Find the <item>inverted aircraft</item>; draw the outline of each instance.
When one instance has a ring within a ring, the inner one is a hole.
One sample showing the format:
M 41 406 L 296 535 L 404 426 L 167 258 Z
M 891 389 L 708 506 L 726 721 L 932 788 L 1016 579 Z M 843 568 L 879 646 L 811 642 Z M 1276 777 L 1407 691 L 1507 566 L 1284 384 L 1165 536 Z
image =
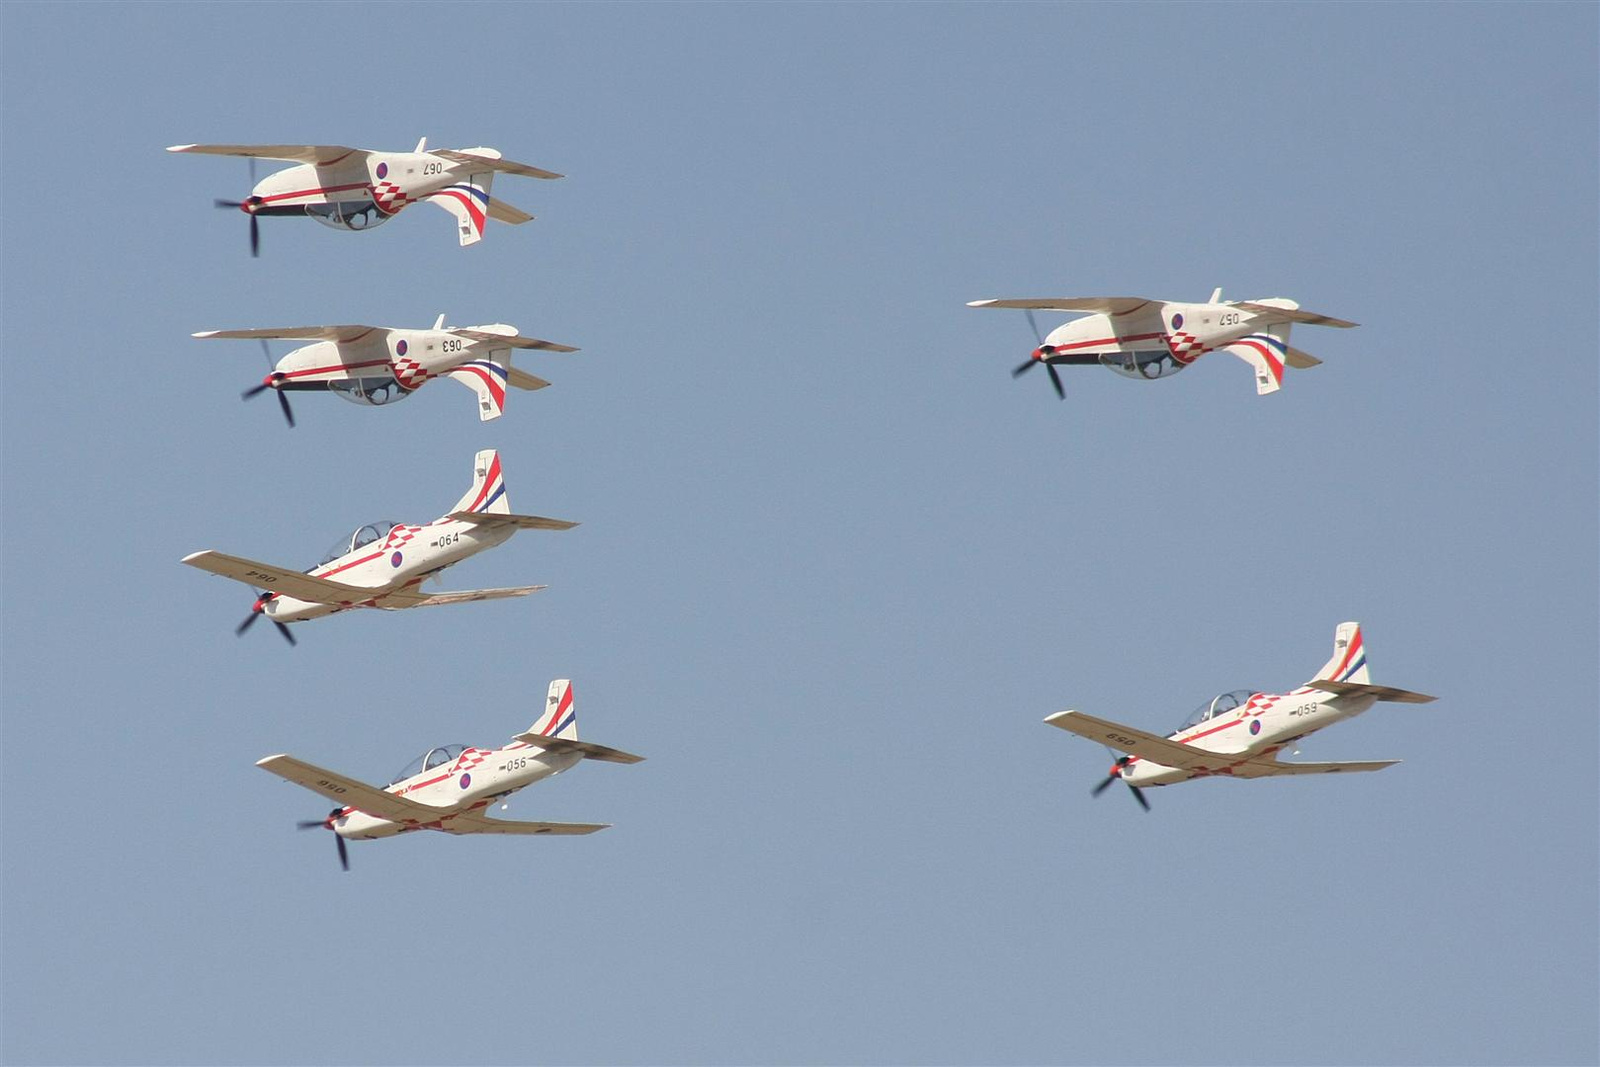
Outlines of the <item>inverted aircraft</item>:
M 644 757 L 578 740 L 572 688 L 569 679 L 551 682 L 545 708 L 532 726 L 503 747 L 486 750 L 453 744 L 431 748 L 380 789 L 282 753 L 259 760 L 257 766 L 330 799 L 338 805 L 324 819 L 299 822 L 300 829 L 324 828 L 334 832 L 341 867 L 349 869 L 346 840 L 378 839 L 423 829 L 462 834 L 583 835 L 607 828 L 608 824 L 505 820 L 488 817 L 485 809 L 519 789 L 564 771 L 584 759 L 630 764 L 641 762 Z
M 264 349 L 268 339 L 315 340 L 281 357 L 261 383 L 242 393 L 246 400 L 267 390 L 275 391 L 288 425 L 295 425 L 287 397 L 289 391 L 328 390 L 355 403 L 382 406 L 406 398 L 432 378 L 447 377 L 469 387 L 476 394 L 481 422 L 498 418 L 503 412 L 507 386 L 538 391 L 551 383 L 511 366 L 512 348 L 571 353 L 577 348 L 520 335 L 514 326 L 498 323 L 468 327 L 447 327 L 441 314 L 430 330 L 357 325 L 341 325 L 205 331 L 192 334 L 197 339 L 259 339 Z
M 1397 764 L 1398 760 L 1347 762 L 1283 762 L 1278 755 L 1309 734 L 1361 714 L 1380 701 L 1420 704 L 1433 701 L 1435 697 L 1371 683 L 1360 624 L 1348 621 L 1337 628 L 1333 656 L 1311 680 L 1288 693 L 1272 694 L 1250 689 L 1226 692 L 1201 705 L 1175 732 L 1162 736 L 1076 711 L 1061 711 L 1043 721 L 1127 754 L 1114 761 L 1108 776 L 1092 790 L 1096 796 L 1120 779 L 1144 809 L 1150 810 L 1142 789 L 1208 776 L 1251 778 L 1285 775 L 1375 771 Z
M 486 147 L 429 150 L 423 137 L 412 152 L 383 152 L 336 145 L 224 144 L 188 144 L 168 147 L 168 152 L 239 156 L 252 160 L 252 194 L 243 201 L 216 199 L 217 208 L 237 209 L 248 215 L 251 255 L 259 255 L 259 217 L 306 215 L 332 228 L 358 232 L 382 225 L 412 203 L 427 202 L 446 210 L 455 219 L 461 247 L 481 241 L 488 218 L 515 225 L 529 221 L 534 217 L 489 195 L 494 174 L 501 173 L 544 179 L 558 179 L 560 174 L 504 159 L 499 151 Z M 254 159 L 280 160 L 298 164 L 254 182 Z
M 322 563 L 303 572 L 209 550 L 185 556 L 184 563 L 261 590 L 249 614 L 235 631 L 241 635 L 259 618 L 268 617 L 292 646 L 296 640 L 286 625 L 355 608 L 402 609 L 525 596 L 546 587 L 539 585 L 431 593 L 420 591 L 422 582 L 452 565 L 509 539 L 518 529 L 567 530 L 579 524 L 570 521 L 510 513 L 498 452 L 491 449 L 475 454 L 473 485 L 446 515 L 422 526 L 386 521 L 367 523 L 334 545 Z
M 991 299 L 969 302 L 970 307 L 1022 309 L 1038 341 L 1029 358 L 1012 370 L 1015 378 L 1043 364 L 1059 397 L 1065 396 L 1057 366 L 1100 364 L 1126 377 L 1148 381 L 1173 376 L 1210 351 L 1227 351 L 1247 363 L 1254 373 L 1258 395 L 1279 390 L 1286 367 L 1309 368 L 1322 361 L 1289 345 L 1290 326 L 1295 323 L 1351 329 L 1356 323 L 1300 309 L 1296 302 L 1285 297 L 1223 303 L 1219 287 L 1205 303 L 1184 303 L 1133 297 Z M 1034 316 L 1036 310 L 1078 312 L 1086 315 L 1042 334 Z

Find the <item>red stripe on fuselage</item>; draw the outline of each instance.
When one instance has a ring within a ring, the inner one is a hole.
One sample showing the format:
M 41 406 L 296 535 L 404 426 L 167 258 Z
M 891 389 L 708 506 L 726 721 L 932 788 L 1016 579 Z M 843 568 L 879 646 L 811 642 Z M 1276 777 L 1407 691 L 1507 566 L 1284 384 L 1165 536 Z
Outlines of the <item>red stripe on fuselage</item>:
M 266 204 L 291 198 L 356 190 L 370 190 L 370 186 L 366 182 L 327 187 L 321 187 L 276 194 L 260 197 L 257 203 Z
M 1051 346 L 1057 351 L 1073 350 L 1098 346 L 1117 345 L 1134 342 L 1163 339 L 1165 335 L 1159 332 L 1136 335 L 1118 336 Z

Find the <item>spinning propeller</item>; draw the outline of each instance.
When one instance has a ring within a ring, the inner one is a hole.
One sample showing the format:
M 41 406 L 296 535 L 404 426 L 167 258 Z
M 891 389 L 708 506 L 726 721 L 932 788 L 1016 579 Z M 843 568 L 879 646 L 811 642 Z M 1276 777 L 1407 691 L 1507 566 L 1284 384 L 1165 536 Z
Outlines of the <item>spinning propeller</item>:
M 1121 778 L 1123 769 L 1131 762 L 1132 756 L 1124 755 L 1116 760 L 1110 770 L 1108 777 L 1096 785 L 1091 791 L 1093 796 L 1098 796 L 1114 782 Z M 1148 812 L 1151 808 L 1141 789 L 1130 782 L 1128 786 L 1134 797 L 1144 810 Z
M 344 838 L 334 830 L 334 820 L 341 815 L 344 810 L 342 807 L 333 809 L 325 819 L 319 820 L 304 820 L 297 822 L 297 828 L 301 830 L 320 828 L 325 828 L 334 832 L 339 859 L 343 870 L 348 871 L 349 867 L 347 849 Z
M 275 390 L 282 411 L 289 426 L 293 428 L 295 423 L 287 396 L 279 386 L 288 380 L 287 376 L 274 369 L 256 386 L 242 392 L 241 397 L 247 400 L 270 388 Z M 263 338 L 261 343 L 270 368 L 274 366 L 269 347 Z
M 1048 360 L 1056 354 L 1057 347 L 1044 344 L 1044 337 L 1038 326 L 1032 308 L 1026 308 L 1025 314 L 1036 338 L 1037 346 L 1031 354 L 1028 360 L 1017 366 L 1011 373 L 1015 379 L 1042 362 L 1046 369 L 1059 398 L 1064 399 L 1064 389 L 1057 370 Z
M 265 605 L 278 594 L 269 592 L 260 593 L 249 614 L 236 628 L 236 635 L 241 636 L 254 624 L 256 620 L 265 614 Z M 276 619 L 272 619 L 273 624 L 291 646 L 295 646 L 297 641 L 287 625 Z
M 259 257 L 259 228 L 256 210 L 263 202 L 261 197 L 253 195 L 244 201 L 214 199 L 214 206 L 221 209 L 234 209 L 243 210 L 249 217 L 251 256 Z M 252 190 L 256 184 L 255 158 L 250 156 L 249 165 Z

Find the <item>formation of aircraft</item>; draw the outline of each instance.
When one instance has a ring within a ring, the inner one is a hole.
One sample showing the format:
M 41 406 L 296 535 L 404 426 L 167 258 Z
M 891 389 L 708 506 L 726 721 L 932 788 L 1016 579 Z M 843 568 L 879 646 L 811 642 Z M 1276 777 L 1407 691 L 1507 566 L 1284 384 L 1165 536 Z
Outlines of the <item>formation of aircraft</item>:
M 1322 361 L 1288 344 L 1291 324 L 1297 323 L 1350 329 L 1355 323 L 1299 309 L 1297 302 L 1283 297 L 1222 303 L 1219 287 L 1205 303 L 1184 303 L 1133 297 L 991 299 L 969 302 L 970 307 L 1022 309 L 1026 314 L 1038 343 L 1027 359 L 1012 371 L 1014 378 L 1043 364 L 1059 397 L 1066 395 L 1056 366 L 1099 364 L 1127 377 L 1148 380 L 1171 377 L 1209 351 L 1227 351 L 1250 365 L 1259 395 L 1279 390 L 1286 367 L 1309 368 Z M 1034 316 L 1036 309 L 1085 314 L 1042 335 Z
M 334 833 L 341 867 L 349 869 L 346 839 L 376 839 L 423 829 L 459 834 L 582 835 L 606 828 L 609 824 L 501 820 L 487 816 L 486 808 L 516 791 L 563 771 L 585 759 L 628 764 L 641 762 L 644 757 L 579 740 L 570 680 L 552 681 L 544 710 L 532 725 L 504 747 L 485 749 L 454 745 L 433 747 L 401 771 L 386 787 L 378 788 L 282 753 L 259 760 L 257 766 L 334 801 L 337 806 L 323 819 L 299 822 L 300 829 L 325 828 Z
M 526 390 L 544 389 L 551 383 L 511 366 L 511 349 L 525 349 L 569 353 L 577 348 L 520 335 L 514 326 L 498 323 L 468 327 L 446 327 L 444 314 L 428 330 L 360 325 L 343 325 L 204 331 L 191 335 L 199 339 L 259 339 L 265 350 L 268 339 L 315 341 L 283 356 L 261 383 L 243 392 L 245 400 L 269 390 L 276 392 L 284 416 L 291 428 L 295 421 L 286 394 L 291 391 L 329 390 L 351 402 L 381 406 L 406 398 L 432 378 L 447 377 L 475 391 L 481 421 L 496 419 L 503 413 L 507 385 Z
M 1112 764 L 1109 775 L 1092 790 L 1096 796 L 1120 779 L 1143 808 L 1150 810 L 1142 789 L 1208 776 L 1255 778 L 1284 775 L 1376 771 L 1395 765 L 1399 760 L 1351 762 L 1283 762 L 1278 755 L 1309 734 L 1363 713 L 1380 700 L 1414 704 L 1432 702 L 1435 697 L 1396 688 L 1371 684 L 1360 624 L 1348 621 L 1337 628 L 1333 656 L 1311 680 L 1288 693 L 1272 694 L 1247 689 L 1224 693 L 1201 705 L 1175 732 L 1164 736 L 1076 711 L 1061 711 L 1043 721 L 1125 753 Z
M 216 207 L 243 211 L 249 218 L 251 255 L 259 255 L 259 218 L 266 216 L 307 216 L 333 228 L 359 232 L 383 224 L 412 203 L 427 202 L 446 210 L 455 220 L 461 246 L 481 241 L 488 219 L 519 225 L 534 217 L 489 195 L 495 173 L 556 180 L 560 174 L 504 159 L 499 151 L 485 147 L 429 150 L 423 137 L 412 152 L 386 152 L 335 145 L 223 144 L 188 144 L 168 147 L 169 152 L 248 157 L 252 163 L 252 192 L 242 201 L 216 199 Z M 296 163 L 254 182 L 253 169 L 256 158 Z
M 296 642 L 287 625 L 355 608 L 401 609 L 525 596 L 545 587 L 536 585 L 435 593 L 421 592 L 421 583 L 448 567 L 509 539 L 518 529 L 567 530 L 578 524 L 570 521 L 510 513 L 498 452 L 491 449 L 475 454 L 473 487 L 441 518 L 418 526 L 385 521 L 362 525 L 347 539 L 340 539 L 322 563 L 304 572 L 209 550 L 184 556 L 183 563 L 261 589 L 251 611 L 235 632 L 242 634 L 261 616 L 270 619 L 291 646 Z

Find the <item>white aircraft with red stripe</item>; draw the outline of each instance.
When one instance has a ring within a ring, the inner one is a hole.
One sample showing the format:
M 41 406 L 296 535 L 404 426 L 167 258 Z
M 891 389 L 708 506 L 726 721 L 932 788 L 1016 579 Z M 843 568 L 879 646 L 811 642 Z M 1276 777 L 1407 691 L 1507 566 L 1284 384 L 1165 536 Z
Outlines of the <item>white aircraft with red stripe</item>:
M 381 789 L 282 753 L 259 760 L 257 766 L 330 799 L 338 805 L 324 819 L 299 822 L 300 829 L 325 828 L 334 832 L 341 866 L 349 869 L 346 839 L 369 840 L 425 829 L 460 834 L 582 835 L 606 828 L 609 824 L 514 821 L 490 818 L 485 809 L 513 792 L 568 769 L 584 759 L 631 764 L 643 761 L 638 755 L 578 740 L 571 681 L 558 679 L 550 684 L 546 706 L 534 724 L 505 747 L 488 749 L 452 745 L 432 747 Z
M 1279 390 L 1286 365 L 1306 369 L 1322 361 L 1288 345 L 1290 326 L 1295 323 L 1350 328 L 1357 323 L 1301 310 L 1296 302 L 1282 297 L 1222 303 L 1220 287 L 1206 303 L 1181 303 L 1133 297 L 991 299 L 971 302 L 967 306 L 1024 309 L 1038 342 L 1028 359 L 1013 370 L 1014 378 L 1042 363 L 1059 397 L 1065 394 L 1056 366 L 1100 364 L 1127 377 L 1150 380 L 1172 376 L 1209 351 L 1228 351 L 1251 366 L 1259 395 Z M 1086 314 L 1041 336 L 1033 311 L 1038 310 L 1078 312 Z
M 1175 733 L 1163 736 L 1075 711 L 1061 711 L 1043 721 L 1127 754 L 1114 762 L 1108 777 L 1092 790 L 1097 796 L 1118 779 L 1128 785 L 1142 807 L 1150 809 L 1141 789 L 1209 776 L 1256 778 L 1281 775 L 1377 771 L 1401 761 L 1295 763 L 1279 761 L 1279 753 L 1309 734 L 1363 713 L 1379 701 L 1424 704 L 1436 698 L 1396 688 L 1371 684 L 1360 624 L 1348 621 L 1337 628 L 1333 656 L 1311 681 L 1285 694 L 1270 694 L 1253 690 L 1238 690 L 1220 695 L 1200 706 Z
M 446 210 L 455 218 L 461 246 L 481 241 L 488 218 L 517 225 L 534 217 L 489 195 L 495 173 L 555 180 L 563 175 L 504 159 L 495 148 L 428 149 L 424 137 L 412 152 L 384 152 L 333 145 L 294 145 L 188 144 L 168 147 L 168 152 L 239 156 L 251 158 L 253 190 L 245 201 L 215 200 L 216 207 L 241 210 L 249 217 L 251 254 L 259 254 L 259 217 L 305 215 L 336 229 L 363 231 L 382 224 L 413 203 L 428 202 Z M 254 182 L 254 159 L 281 160 L 298 164 Z
M 291 428 L 295 423 L 286 394 L 291 391 L 328 390 L 355 403 L 383 406 L 405 398 L 433 378 L 445 377 L 460 382 L 476 393 L 481 422 L 498 418 L 503 412 L 507 385 L 526 390 L 544 389 L 551 383 L 511 366 L 512 348 L 567 353 L 579 351 L 573 347 L 520 335 L 515 326 L 498 323 L 467 327 L 446 327 L 444 314 L 428 330 L 360 325 L 342 325 L 203 331 L 191 335 L 199 339 L 259 339 L 271 358 L 266 340 L 315 340 L 282 356 L 262 382 L 241 394 L 247 399 L 268 390 L 276 391 L 284 415 Z
M 400 609 L 525 596 L 546 587 L 538 585 L 425 594 L 420 588 L 422 582 L 452 565 L 509 539 L 518 529 L 567 530 L 579 524 L 570 521 L 510 513 L 498 454 L 494 449 L 476 453 L 473 486 L 444 517 L 418 526 L 388 521 L 364 524 L 349 539 L 341 539 L 321 564 L 303 572 L 209 550 L 188 555 L 182 562 L 261 590 L 251 612 L 235 631 L 242 635 L 260 616 L 270 619 L 292 646 L 296 641 L 286 625 L 355 608 Z

